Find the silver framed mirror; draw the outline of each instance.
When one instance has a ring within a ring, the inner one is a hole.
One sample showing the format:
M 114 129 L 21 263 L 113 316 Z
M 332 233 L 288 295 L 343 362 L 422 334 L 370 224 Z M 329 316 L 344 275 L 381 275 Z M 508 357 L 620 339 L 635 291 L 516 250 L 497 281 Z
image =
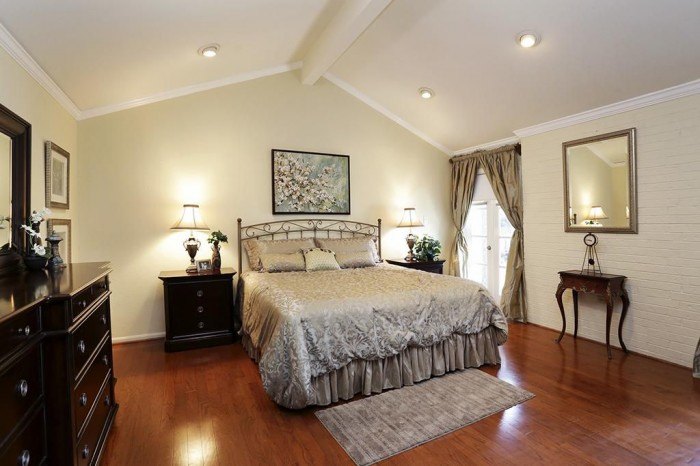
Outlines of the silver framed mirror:
M 566 232 L 637 233 L 636 138 L 636 128 L 622 130 L 562 143 L 564 178 L 564 228 Z

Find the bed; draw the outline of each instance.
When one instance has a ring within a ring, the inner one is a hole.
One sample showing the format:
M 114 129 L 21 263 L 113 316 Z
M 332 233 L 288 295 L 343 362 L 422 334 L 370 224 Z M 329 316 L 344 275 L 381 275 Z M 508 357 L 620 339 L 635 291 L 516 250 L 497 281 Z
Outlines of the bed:
M 288 408 L 297 409 L 312 405 L 326 405 L 361 394 L 367 395 L 409 385 L 456 370 L 501 362 L 498 347 L 506 342 L 508 331 L 506 318 L 482 285 L 468 280 L 418 271 L 381 263 L 374 267 L 308 272 L 304 271 L 269 273 L 247 270 L 241 274 L 238 293 L 242 342 L 247 353 L 258 363 L 264 389 L 277 404 Z M 251 239 L 368 237 L 376 241 L 381 258 L 381 219 L 376 225 L 344 220 L 291 220 L 244 226 L 238 219 L 239 270 L 243 270 L 243 243 Z

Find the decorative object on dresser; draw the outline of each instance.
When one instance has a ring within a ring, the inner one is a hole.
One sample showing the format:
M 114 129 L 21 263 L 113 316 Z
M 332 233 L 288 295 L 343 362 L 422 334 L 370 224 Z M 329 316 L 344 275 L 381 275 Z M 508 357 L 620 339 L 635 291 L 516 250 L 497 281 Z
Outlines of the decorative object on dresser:
M 577 338 L 578 322 L 578 292 L 596 294 L 605 298 L 607 307 L 606 314 L 606 344 L 608 359 L 612 359 L 610 344 L 610 330 L 615 298 L 620 298 L 623 304 L 618 329 L 618 338 L 623 351 L 628 352 L 622 338 L 622 331 L 624 320 L 628 310 L 630 302 L 627 292 L 624 286 L 625 276 L 590 272 L 586 271 L 559 271 L 560 281 L 555 295 L 558 303 L 562 319 L 562 330 L 556 341 L 558 344 L 562 339 L 566 330 L 566 320 L 562 298 L 564 291 L 568 288 L 572 289 L 574 312 L 574 338 Z
M 584 236 L 583 241 L 586 246 L 586 251 L 584 256 L 584 260 L 582 264 L 581 273 L 585 272 L 593 274 L 602 274 L 596 248 L 598 241 L 597 236 L 591 233 L 589 233 Z
M 182 244 L 190 257 L 190 263 L 185 272 L 192 273 L 197 273 L 197 268 L 195 261 L 195 257 L 202 243 L 194 236 L 194 231 L 208 231 L 209 227 L 204 223 L 199 210 L 199 205 L 195 204 L 184 204 L 181 218 L 170 230 L 189 230 L 190 234 L 188 239 Z
M 70 209 L 70 155 L 67 151 L 50 141 L 45 141 L 45 183 L 46 205 L 50 207 L 65 209 Z
M 51 218 L 47 220 L 47 230 L 56 234 L 61 237 L 62 240 L 59 244 L 58 250 L 61 258 L 63 259 L 64 263 L 70 263 L 72 260 L 72 256 L 71 252 L 72 248 L 72 237 L 71 233 L 72 225 L 70 219 L 59 219 Z
M 28 248 L 24 260 L 26 267 L 31 270 L 40 270 L 45 268 L 50 257 L 41 240 L 40 226 L 48 217 L 51 213 L 50 209 L 45 208 L 38 212 L 36 210 L 32 212 L 27 221 L 21 228 L 25 231 L 28 237 Z
M 437 258 L 441 251 L 441 245 L 440 241 L 428 235 L 424 234 L 416 243 L 414 247 L 415 253 L 415 260 L 420 261 L 432 261 Z
M 335 214 L 350 215 L 350 179 L 349 156 L 345 155 L 272 149 L 272 204 L 273 214 Z
M 404 212 L 401 220 L 397 227 L 402 228 L 409 228 L 409 232 L 406 238 L 407 245 L 409 249 L 407 256 L 405 258 L 406 261 L 410 261 L 414 260 L 414 249 L 415 241 L 417 238 L 412 232 L 412 228 L 424 226 L 423 222 L 418 218 L 414 207 L 410 207 L 408 208 L 404 208 Z
M 387 259 L 387 263 L 403 267 L 408 268 L 439 274 L 443 274 L 443 266 L 446 260 L 420 261 L 415 260 L 409 261 L 405 259 Z
M 52 269 L 59 269 L 65 267 L 65 264 L 60 254 L 59 247 L 59 243 L 64 239 L 54 231 L 49 230 L 50 232 L 49 236 L 46 239 L 47 243 L 49 243 L 49 254 L 48 267 Z
M 166 329 L 165 350 L 169 352 L 230 343 L 234 342 L 234 307 L 233 278 L 236 272 L 231 268 L 224 268 L 219 271 L 208 271 L 197 274 L 190 274 L 180 271 L 162 271 L 158 278 L 163 281 L 164 291 L 164 304 Z
M 112 358 L 109 276 L 110 270 L 107 263 L 74 264 L 48 272 L 15 274 L 0 279 L 0 354 L 0 437 L 0 465 L 52 464 L 59 465 L 94 465 L 98 463 L 118 407 L 115 400 Z
M 211 244 L 212 254 L 212 270 L 220 270 L 221 266 L 220 243 L 228 243 L 228 237 L 219 230 L 217 230 L 210 234 L 207 242 Z
M 212 270 L 212 263 L 211 259 L 206 259 L 202 260 L 197 260 L 196 263 L 197 273 L 207 272 Z

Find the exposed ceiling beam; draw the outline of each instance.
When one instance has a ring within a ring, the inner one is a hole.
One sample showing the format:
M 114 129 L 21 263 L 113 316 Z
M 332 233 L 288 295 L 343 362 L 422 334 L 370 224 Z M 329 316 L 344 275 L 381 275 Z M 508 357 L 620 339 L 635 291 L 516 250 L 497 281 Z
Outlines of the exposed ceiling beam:
M 303 61 L 302 74 L 302 83 L 312 86 L 322 75 L 328 71 L 331 67 L 393 0 L 346 0 L 343 5 L 314 44 L 310 48 Z

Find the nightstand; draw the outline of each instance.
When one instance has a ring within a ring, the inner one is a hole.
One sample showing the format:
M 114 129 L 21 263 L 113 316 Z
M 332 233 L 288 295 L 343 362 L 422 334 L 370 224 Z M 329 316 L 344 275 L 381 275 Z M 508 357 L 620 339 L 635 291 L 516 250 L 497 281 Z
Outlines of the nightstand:
M 390 264 L 404 267 L 408 268 L 415 269 L 438 274 L 443 274 L 443 265 L 446 260 L 424 261 L 407 261 L 403 259 L 389 259 L 385 261 Z
M 212 271 L 193 274 L 189 274 L 184 271 L 171 271 L 161 272 L 158 278 L 164 282 L 164 304 L 166 331 L 165 350 L 169 352 L 232 343 L 234 339 L 234 308 L 233 277 L 236 272 L 231 268 L 223 268 L 219 271 Z

